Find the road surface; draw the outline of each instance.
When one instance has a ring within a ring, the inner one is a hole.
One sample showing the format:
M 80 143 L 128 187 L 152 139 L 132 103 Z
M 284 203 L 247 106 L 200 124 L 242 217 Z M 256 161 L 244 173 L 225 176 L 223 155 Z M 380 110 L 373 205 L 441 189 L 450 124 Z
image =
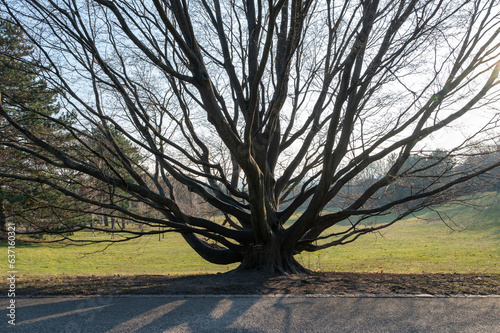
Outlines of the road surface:
M 336 297 L 278 296 L 136 296 L 86 297 L 15 298 L 15 326 L 8 323 L 12 308 L 9 298 L 0 298 L 1 314 L 0 332 L 29 332 L 44 333 L 69 332 L 73 333 L 86 332 L 145 332 L 300 332 L 486 332 L 491 333 L 500 332 L 500 297 Z

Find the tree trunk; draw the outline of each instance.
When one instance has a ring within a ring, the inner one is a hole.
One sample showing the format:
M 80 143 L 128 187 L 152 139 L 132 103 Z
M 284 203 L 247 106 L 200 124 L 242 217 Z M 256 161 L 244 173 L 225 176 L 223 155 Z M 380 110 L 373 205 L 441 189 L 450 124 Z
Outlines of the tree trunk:
M 4 202 L 4 200 L 0 198 L 0 239 L 7 239 L 7 221 L 5 213 Z
M 310 271 L 304 267 L 294 258 L 292 250 L 282 248 L 278 243 L 252 247 L 243 257 L 243 259 L 237 270 L 260 270 L 271 273 L 284 274 L 310 273 Z
M 95 233 L 94 226 L 95 228 L 94 221 L 94 216 L 92 213 L 91 219 L 91 223 L 90 221 L 92 233 L 92 237 L 95 237 Z
M 253 270 L 258 270 L 278 274 L 310 273 L 311 272 L 298 263 L 293 256 L 293 249 L 284 247 L 282 240 L 277 237 L 273 237 L 273 242 L 265 245 L 253 245 L 249 244 L 238 249 L 230 249 L 217 246 L 213 244 L 209 244 L 192 233 L 181 234 L 187 242 L 201 257 L 210 262 L 216 264 L 225 265 L 235 263 L 240 263 L 236 271 Z
M 115 228 L 115 221 L 114 217 L 111 217 L 111 228 L 114 232 Z M 114 239 L 114 233 L 111 233 L 111 239 Z

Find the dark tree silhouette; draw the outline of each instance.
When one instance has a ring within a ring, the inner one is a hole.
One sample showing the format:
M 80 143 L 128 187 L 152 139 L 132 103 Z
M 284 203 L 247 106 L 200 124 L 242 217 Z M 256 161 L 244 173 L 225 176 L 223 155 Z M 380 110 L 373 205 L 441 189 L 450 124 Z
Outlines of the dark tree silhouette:
M 29 177 L 21 174 L 1 173 L 4 178 L 38 182 L 55 188 L 73 200 L 78 200 L 152 227 L 141 232 L 123 229 L 124 240 L 157 232 L 178 232 L 204 259 L 217 264 L 241 263 L 240 269 L 261 268 L 279 273 L 304 271 L 293 255 L 352 242 L 360 236 L 387 227 L 461 184 L 500 166 L 498 159 L 474 169 L 457 168 L 453 177 L 435 175 L 433 186 L 422 187 L 394 200 L 372 201 L 382 189 L 408 175 L 407 161 L 426 149 L 434 135 L 478 114 L 479 127 L 467 126 L 464 137 L 452 137 L 455 146 L 447 151 L 447 158 L 435 158 L 434 169 L 465 156 L 476 141 L 493 141 L 499 119 L 493 104 L 498 101 L 500 58 L 499 1 L 351 1 L 275 0 L 271 1 L 169 0 L 133 1 L 109 0 L 3 1 L 3 11 L 29 35 L 45 65 L 47 82 L 61 92 L 61 108 L 75 120 L 71 125 L 19 102 L 23 112 L 39 115 L 62 126 L 72 138 L 70 150 L 35 133 L 1 109 L 2 124 L 24 139 L 15 143 L 2 133 L 2 144 L 28 153 L 52 167 L 45 176 Z M 347 206 L 331 211 L 324 208 L 373 165 L 390 160 L 389 166 L 373 177 Z M 189 190 L 195 198 L 214 208 L 224 220 L 213 220 L 182 202 Z M 139 163 L 115 141 L 118 132 L 147 159 Z M 368 217 L 394 211 L 394 221 L 374 226 L 362 224 Z M 105 151 L 93 149 L 91 128 L 98 129 L 106 139 Z M 107 200 L 98 199 L 85 189 L 96 181 L 106 186 L 95 186 Z M 352 223 L 341 232 L 330 232 L 329 228 L 347 219 Z M 429 168 L 416 166 L 411 172 L 413 179 Z M 146 214 L 129 207 L 150 207 Z M 119 205 L 125 199 L 135 204 Z M 79 191 L 70 188 L 79 183 Z

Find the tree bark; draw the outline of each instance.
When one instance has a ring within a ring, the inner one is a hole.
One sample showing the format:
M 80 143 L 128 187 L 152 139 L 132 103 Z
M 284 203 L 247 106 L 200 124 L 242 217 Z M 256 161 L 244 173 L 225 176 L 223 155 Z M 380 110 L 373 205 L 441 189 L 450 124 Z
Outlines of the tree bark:
M 237 270 L 260 270 L 271 273 L 280 274 L 310 273 L 310 271 L 301 265 L 293 256 L 293 250 L 284 246 L 282 241 L 274 237 L 271 243 L 259 245 L 249 246 L 246 253 L 243 255 L 243 259 Z
M 7 239 L 7 222 L 5 214 L 4 199 L 0 199 L 0 239 Z

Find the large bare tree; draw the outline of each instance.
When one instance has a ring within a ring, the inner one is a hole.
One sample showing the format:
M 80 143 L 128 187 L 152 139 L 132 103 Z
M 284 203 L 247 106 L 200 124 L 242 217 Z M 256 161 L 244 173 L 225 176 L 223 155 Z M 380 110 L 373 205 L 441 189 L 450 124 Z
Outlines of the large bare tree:
M 48 172 L 41 176 L 2 173 L 2 177 L 42 183 L 95 208 L 94 213 L 105 212 L 155 227 L 141 232 L 122 229 L 128 239 L 155 232 L 179 232 L 193 249 L 208 261 L 219 264 L 241 262 L 241 269 L 260 268 L 277 272 L 296 272 L 304 270 L 294 257 L 298 252 L 318 250 L 354 241 L 361 235 L 384 228 L 425 206 L 433 205 L 460 184 L 500 166 L 500 161 L 458 167 L 477 143 L 494 145 L 497 138 L 500 56 L 500 1 L 426 0 L 417 1 L 209 0 L 72 0 L 18 1 L 2 0 L 4 14 L 23 29 L 36 48 L 46 81 L 60 92 L 62 108 L 70 122 L 19 103 L 17 107 L 24 112 L 52 121 L 73 137 L 65 143 L 54 142 L 29 130 L 1 108 L 2 145 L 21 150 L 46 163 Z M 429 169 L 438 170 L 427 185 L 403 192 L 404 196 L 379 198 L 391 184 L 422 175 L 429 179 Z M 432 155 L 432 138 L 455 126 L 459 127 L 447 144 L 447 152 Z M 362 177 L 364 186 L 355 196 L 334 209 L 329 205 Z M 181 199 L 188 198 L 213 207 L 224 219 L 212 219 Z M 146 158 L 139 163 L 117 140 L 118 134 Z M 392 212 L 390 223 L 374 225 L 364 223 L 368 217 Z M 329 230 L 343 221 L 351 222 L 340 233 Z M 437 155 L 427 165 L 410 162 Z M 9 136 L 14 128 L 21 141 Z M 149 207 L 148 213 L 139 213 L 138 207 Z

